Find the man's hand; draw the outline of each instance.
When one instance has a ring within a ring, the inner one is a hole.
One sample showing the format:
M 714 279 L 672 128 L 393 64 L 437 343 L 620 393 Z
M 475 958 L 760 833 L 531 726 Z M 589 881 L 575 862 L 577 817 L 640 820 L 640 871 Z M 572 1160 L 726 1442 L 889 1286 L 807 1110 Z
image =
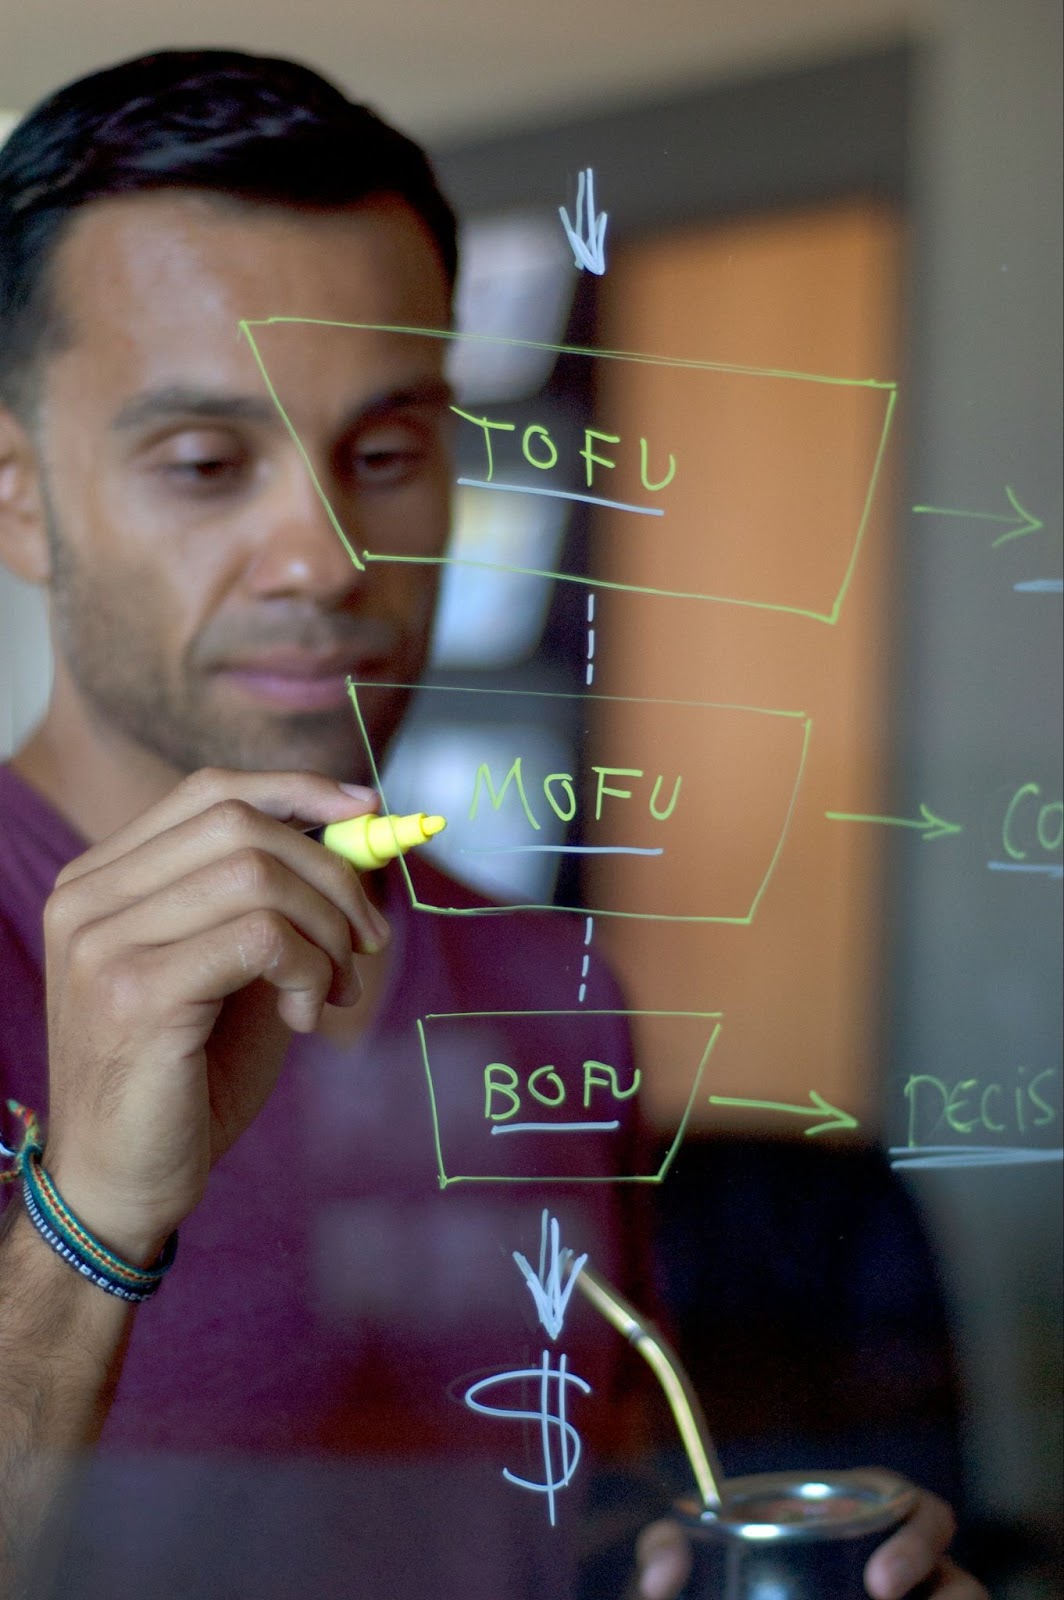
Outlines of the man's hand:
M 865 1586 L 874 1600 L 899 1600 L 919 1584 L 931 1578 L 935 1579 L 929 1591 L 934 1600 L 989 1600 L 986 1590 L 970 1575 L 962 1571 L 945 1555 L 957 1529 L 953 1512 L 943 1500 L 927 1491 L 919 1491 L 917 1505 L 908 1519 L 870 1558 L 865 1571 Z
M 901 1600 L 919 1584 L 932 1578 L 929 1600 L 990 1600 L 985 1589 L 971 1576 L 963 1572 L 945 1555 L 956 1528 L 952 1512 L 941 1498 L 920 1490 L 917 1505 L 907 1521 L 871 1556 L 865 1571 L 865 1588 L 873 1600 Z M 681 1592 L 691 1570 L 691 1549 L 683 1530 L 675 1523 L 664 1519 L 645 1528 L 637 1541 L 638 1591 L 641 1600 L 674 1600 Z
M 45 1164 L 70 1208 L 109 1246 L 133 1262 L 147 1262 L 202 1196 L 210 1168 L 254 1119 L 274 1087 L 292 1031 L 313 1031 L 326 1003 L 351 1006 L 360 997 L 352 951 L 379 951 L 388 932 L 348 865 L 298 830 L 369 811 L 374 797 L 311 774 L 205 771 L 188 778 L 151 810 L 76 860 L 61 875 L 45 912 L 50 1098 Z

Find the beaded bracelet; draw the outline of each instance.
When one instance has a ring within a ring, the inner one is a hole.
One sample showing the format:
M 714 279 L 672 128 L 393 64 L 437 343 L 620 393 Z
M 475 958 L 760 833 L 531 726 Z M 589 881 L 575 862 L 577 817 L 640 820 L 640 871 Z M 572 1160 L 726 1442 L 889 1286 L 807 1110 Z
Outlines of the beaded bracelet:
M 34 1113 L 14 1100 L 7 1101 L 8 1108 L 23 1124 L 25 1134 L 17 1151 L 0 1142 L 0 1155 L 15 1159 L 15 1169 L 0 1175 L 0 1180 L 10 1180 L 21 1174 L 25 1210 L 40 1235 L 62 1259 L 96 1286 L 122 1300 L 139 1303 L 155 1294 L 177 1254 L 177 1231 L 170 1234 L 156 1263 L 143 1269 L 126 1262 L 104 1246 L 71 1212 L 41 1164 L 42 1149 L 38 1122 Z

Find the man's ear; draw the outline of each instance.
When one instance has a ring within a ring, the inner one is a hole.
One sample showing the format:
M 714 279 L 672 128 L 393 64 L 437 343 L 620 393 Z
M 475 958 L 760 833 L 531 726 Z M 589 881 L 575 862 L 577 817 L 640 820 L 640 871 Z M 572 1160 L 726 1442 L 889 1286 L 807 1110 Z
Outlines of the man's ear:
M 51 564 L 37 454 L 28 429 L 11 410 L 0 405 L 0 560 L 20 579 L 38 585 L 47 584 L 51 575 Z

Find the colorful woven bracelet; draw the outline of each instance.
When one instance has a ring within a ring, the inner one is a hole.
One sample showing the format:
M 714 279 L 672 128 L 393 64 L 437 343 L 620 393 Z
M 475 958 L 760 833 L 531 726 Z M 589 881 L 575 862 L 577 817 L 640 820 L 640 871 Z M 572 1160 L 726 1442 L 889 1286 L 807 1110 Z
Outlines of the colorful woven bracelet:
M 38 1126 L 35 1115 L 16 1102 L 8 1101 L 8 1107 L 23 1123 L 26 1133 L 17 1152 L 0 1145 L 2 1153 L 15 1157 L 22 1180 L 24 1206 L 27 1214 L 42 1237 L 61 1258 L 103 1291 L 123 1300 L 139 1303 L 155 1294 L 176 1256 L 177 1232 L 171 1233 L 157 1262 L 144 1269 L 123 1261 L 99 1241 L 69 1209 L 42 1165 Z

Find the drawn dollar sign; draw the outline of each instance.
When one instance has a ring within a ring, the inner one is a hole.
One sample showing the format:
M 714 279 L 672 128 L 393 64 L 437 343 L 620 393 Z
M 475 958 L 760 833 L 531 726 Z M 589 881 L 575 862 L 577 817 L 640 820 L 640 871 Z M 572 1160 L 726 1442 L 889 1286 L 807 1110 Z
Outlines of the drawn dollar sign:
M 556 1521 L 555 1498 L 557 1491 L 571 1482 L 579 1462 L 582 1448 L 579 1432 L 567 1417 L 567 1386 L 572 1385 L 585 1394 L 591 1394 L 590 1385 L 567 1369 L 567 1357 L 561 1354 L 556 1367 L 552 1364 L 551 1353 L 544 1349 L 540 1366 L 512 1370 L 492 1375 L 473 1384 L 464 1395 L 466 1405 L 481 1414 L 515 1420 L 539 1422 L 544 1472 L 543 1481 L 527 1479 L 503 1468 L 503 1476 L 513 1484 L 547 1496 L 549 1518 L 552 1527 Z M 477 1395 L 495 1386 L 539 1379 L 539 1408 L 498 1406 L 481 1402 Z

